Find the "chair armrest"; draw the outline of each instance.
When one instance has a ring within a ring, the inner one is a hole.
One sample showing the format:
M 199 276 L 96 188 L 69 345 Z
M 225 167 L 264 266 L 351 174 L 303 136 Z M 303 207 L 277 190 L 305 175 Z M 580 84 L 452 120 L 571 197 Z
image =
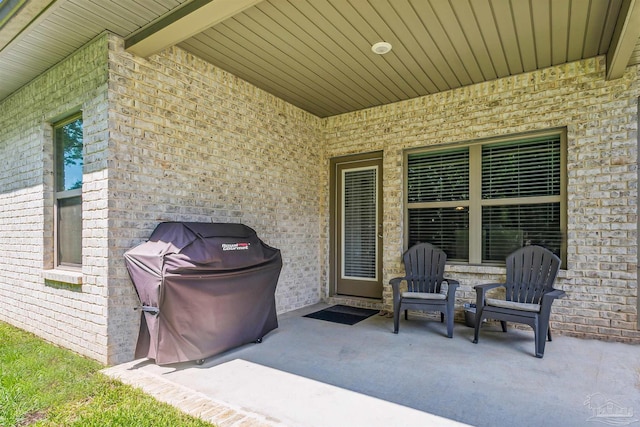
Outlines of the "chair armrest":
M 395 288 L 399 287 L 400 283 L 403 281 L 407 280 L 407 277 L 397 277 L 396 278 L 392 278 L 389 282 L 391 286 L 395 289 Z
M 543 295 L 543 299 L 546 298 L 556 299 L 557 298 L 562 298 L 566 296 L 566 292 L 562 290 L 557 289 L 553 289 L 552 291 L 547 293 Z
M 474 288 L 477 292 L 479 290 L 486 293 L 486 289 L 487 290 L 506 285 L 503 283 L 491 283 L 489 284 L 485 284 L 475 285 Z
M 562 298 L 566 296 L 566 292 L 558 289 L 553 289 L 552 291 L 548 292 L 543 295 L 540 303 L 541 305 L 541 311 L 549 310 L 552 304 L 555 299 Z
M 446 278 L 445 278 L 442 280 L 447 282 L 449 287 L 453 287 L 452 286 L 457 288 L 459 285 L 459 281 L 454 279 Z
M 455 293 L 456 291 L 459 286 L 459 281 L 454 279 L 444 278 L 443 281 L 447 283 L 448 287 L 447 288 L 447 299 L 451 299 L 455 297 Z
M 499 287 L 506 285 L 503 283 L 491 283 L 489 284 L 482 284 L 474 286 L 474 288 L 476 291 L 476 305 L 477 309 L 485 305 L 485 296 L 487 291 Z

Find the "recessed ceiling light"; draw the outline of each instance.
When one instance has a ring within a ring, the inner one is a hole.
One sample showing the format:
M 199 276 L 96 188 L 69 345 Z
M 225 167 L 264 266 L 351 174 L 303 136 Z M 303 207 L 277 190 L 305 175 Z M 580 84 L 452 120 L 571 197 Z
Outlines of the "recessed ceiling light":
M 371 48 L 372 51 L 377 54 L 382 55 L 387 53 L 392 50 L 392 46 L 390 43 L 386 42 L 378 42 L 374 44 L 373 44 Z

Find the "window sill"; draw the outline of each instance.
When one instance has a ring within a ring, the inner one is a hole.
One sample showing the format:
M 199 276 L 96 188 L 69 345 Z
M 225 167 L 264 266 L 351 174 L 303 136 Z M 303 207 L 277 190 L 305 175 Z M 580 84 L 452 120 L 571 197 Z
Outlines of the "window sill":
M 444 270 L 448 273 L 465 273 L 476 274 L 499 275 L 506 275 L 506 266 L 475 265 L 461 264 L 447 264 Z M 558 273 L 558 278 L 568 278 L 567 270 L 561 268 Z
M 57 282 L 75 285 L 82 285 L 82 278 L 83 276 L 81 270 L 72 270 L 54 269 L 49 270 L 42 270 L 42 276 L 44 280 Z
M 455 273 L 453 272 L 462 273 L 491 274 L 505 274 L 507 269 L 503 266 L 477 265 L 461 264 L 447 264 L 445 271 Z

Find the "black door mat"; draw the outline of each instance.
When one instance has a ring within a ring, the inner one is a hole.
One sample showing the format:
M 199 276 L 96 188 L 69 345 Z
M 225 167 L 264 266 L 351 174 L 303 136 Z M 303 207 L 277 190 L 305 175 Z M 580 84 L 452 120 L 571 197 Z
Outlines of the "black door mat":
M 319 311 L 305 315 L 304 317 L 312 318 L 337 323 L 349 325 L 353 325 L 379 312 L 378 310 L 359 308 L 340 305 L 335 305 Z

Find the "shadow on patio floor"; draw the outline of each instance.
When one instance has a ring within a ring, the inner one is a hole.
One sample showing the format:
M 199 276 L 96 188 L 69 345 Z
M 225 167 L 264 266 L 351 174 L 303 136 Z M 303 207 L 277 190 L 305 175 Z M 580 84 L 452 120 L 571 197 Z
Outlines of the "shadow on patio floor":
M 456 323 L 453 339 L 446 338 L 444 325 L 436 321 L 416 319 L 401 320 L 399 335 L 392 334 L 394 320 L 380 316 L 374 316 L 352 326 L 301 317 L 324 306 L 319 305 L 280 315 L 279 328 L 267 335 L 261 344 L 249 344 L 209 359 L 201 366 L 191 363 L 158 366 L 145 359 L 109 368 L 104 371 L 186 411 L 221 426 L 426 426 L 456 426 L 460 423 L 478 426 L 580 426 L 601 424 L 626 425 L 638 422 L 640 411 L 640 353 L 638 346 L 581 339 L 554 335 L 554 341 L 547 344 L 544 359 L 534 358 L 533 332 L 510 329 L 505 335 L 496 324 L 484 326 L 477 345 L 472 344 L 473 329 Z

